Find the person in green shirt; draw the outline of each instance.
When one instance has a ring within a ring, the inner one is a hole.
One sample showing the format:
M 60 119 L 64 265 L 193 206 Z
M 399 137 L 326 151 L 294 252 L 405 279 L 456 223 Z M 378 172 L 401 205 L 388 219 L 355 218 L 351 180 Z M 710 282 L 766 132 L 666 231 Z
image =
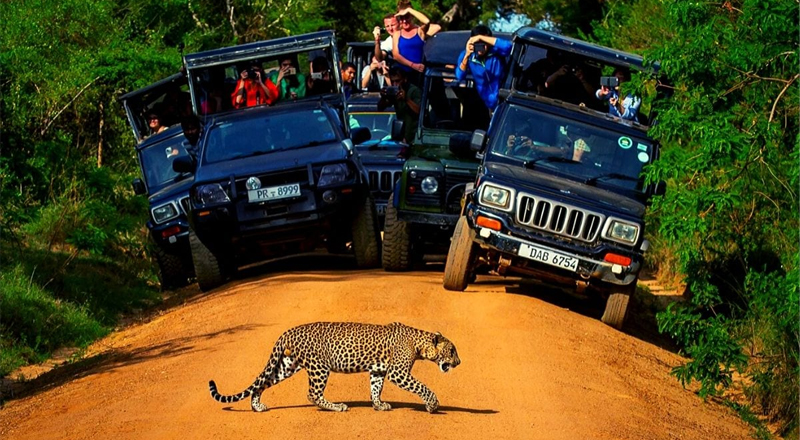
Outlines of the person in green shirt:
M 401 68 L 396 65 L 389 70 L 389 76 L 393 86 L 382 89 L 380 93 L 381 97 L 378 103 L 378 111 L 382 111 L 393 104 L 396 113 L 397 119 L 403 121 L 404 133 L 404 137 L 403 141 L 411 147 L 413 144 L 415 135 L 417 130 L 420 111 L 422 92 L 420 88 L 408 82 L 406 74 Z
M 288 56 L 281 59 L 279 65 L 279 69 L 270 73 L 270 80 L 277 85 L 279 92 L 279 100 L 294 100 L 306 97 L 306 77 L 298 69 L 298 63 L 294 57 Z

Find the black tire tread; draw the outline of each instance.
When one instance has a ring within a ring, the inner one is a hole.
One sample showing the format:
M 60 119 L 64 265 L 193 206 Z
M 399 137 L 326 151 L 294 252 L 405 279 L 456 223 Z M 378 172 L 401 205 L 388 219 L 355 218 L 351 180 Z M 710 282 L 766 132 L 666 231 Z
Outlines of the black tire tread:
M 465 217 L 461 216 L 456 225 L 447 256 L 443 280 L 443 286 L 446 290 L 455 291 L 461 291 L 465 290 L 469 283 L 472 273 L 472 265 L 474 258 L 474 232 L 469 226 Z
M 380 239 L 380 235 L 377 225 L 377 215 L 374 203 L 371 197 L 366 197 L 352 224 L 353 248 L 357 267 L 362 268 L 372 268 L 377 267 L 381 264 Z
M 617 286 L 613 287 L 606 302 L 605 310 L 601 319 L 602 322 L 618 330 L 623 328 L 628 309 L 630 297 L 635 292 L 636 286 L 636 281 L 631 286 Z
M 221 285 L 225 282 L 225 269 L 218 255 L 216 255 L 204 245 L 194 232 L 190 228 L 189 236 L 192 258 L 195 270 L 196 277 L 200 290 L 205 292 Z
M 181 257 L 168 253 L 155 243 L 153 245 L 153 254 L 158 265 L 158 276 L 162 290 L 170 290 L 186 286 L 188 282 L 189 277 L 184 267 Z
M 406 271 L 410 269 L 411 265 L 411 248 L 409 228 L 409 224 L 398 219 L 396 210 L 393 205 L 393 199 L 394 195 L 392 193 L 389 197 L 386 209 L 382 258 L 382 265 L 386 271 Z

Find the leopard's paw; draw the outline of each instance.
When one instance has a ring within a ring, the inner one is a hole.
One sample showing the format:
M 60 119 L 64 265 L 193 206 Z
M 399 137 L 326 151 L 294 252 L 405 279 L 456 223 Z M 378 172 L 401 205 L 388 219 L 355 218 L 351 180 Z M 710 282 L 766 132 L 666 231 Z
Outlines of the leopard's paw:
M 391 406 L 389 403 L 385 402 L 381 402 L 381 403 L 377 405 L 373 405 L 373 408 L 377 411 L 387 411 L 391 410 Z

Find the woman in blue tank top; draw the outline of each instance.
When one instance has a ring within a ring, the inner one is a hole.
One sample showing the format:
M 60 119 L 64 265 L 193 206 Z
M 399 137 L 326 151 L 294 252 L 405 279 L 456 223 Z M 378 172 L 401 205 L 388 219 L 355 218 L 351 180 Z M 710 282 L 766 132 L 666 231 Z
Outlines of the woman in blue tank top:
M 430 29 L 432 35 L 441 28 L 435 25 L 432 27 L 428 18 L 424 14 L 409 7 L 401 8 L 396 14 L 399 25 L 397 30 L 393 36 L 393 55 L 394 59 L 405 72 L 423 72 L 425 67 L 422 63 L 423 57 L 423 51 L 426 35 Z M 414 17 L 421 23 L 418 27 L 414 22 Z

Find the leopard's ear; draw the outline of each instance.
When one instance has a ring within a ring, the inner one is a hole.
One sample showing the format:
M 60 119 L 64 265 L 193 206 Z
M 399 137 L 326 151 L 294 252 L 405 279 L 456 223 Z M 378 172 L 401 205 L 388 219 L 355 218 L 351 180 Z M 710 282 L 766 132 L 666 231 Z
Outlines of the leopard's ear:
M 435 332 L 435 333 L 432 338 L 432 342 L 434 346 L 438 346 L 438 344 L 442 336 L 440 332 Z

